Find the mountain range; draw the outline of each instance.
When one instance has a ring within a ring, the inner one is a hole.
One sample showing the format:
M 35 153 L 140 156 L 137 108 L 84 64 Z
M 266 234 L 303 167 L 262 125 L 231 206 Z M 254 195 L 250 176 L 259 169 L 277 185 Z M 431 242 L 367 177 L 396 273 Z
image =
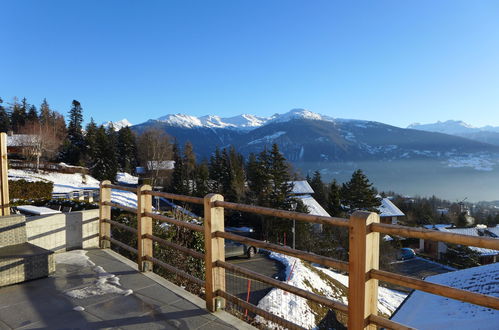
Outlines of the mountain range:
M 482 142 L 497 145 L 499 145 L 499 127 L 493 126 L 474 127 L 462 121 L 448 120 L 443 122 L 439 121 L 435 123 L 427 124 L 421 124 L 417 123 L 409 125 L 408 128 L 422 130 L 432 132 L 436 132 L 459 136 Z
M 374 160 L 423 159 L 448 159 L 454 157 L 466 157 L 470 155 L 484 155 L 499 154 L 499 147 L 465 137 L 433 132 L 425 126 L 412 125 L 408 128 L 401 128 L 373 121 L 354 120 L 333 118 L 302 109 L 294 109 L 288 112 L 267 117 L 260 117 L 248 114 L 225 118 L 214 115 L 198 117 L 181 114 L 171 114 L 130 127 L 138 134 L 149 128 L 157 128 L 165 131 L 181 145 L 188 141 L 193 144 L 196 152 L 201 158 L 209 157 L 217 147 L 222 148 L 232 145 L 243 154 L 260 151 L 276 142 L 286 158 L 294 162 L 318 162 Z

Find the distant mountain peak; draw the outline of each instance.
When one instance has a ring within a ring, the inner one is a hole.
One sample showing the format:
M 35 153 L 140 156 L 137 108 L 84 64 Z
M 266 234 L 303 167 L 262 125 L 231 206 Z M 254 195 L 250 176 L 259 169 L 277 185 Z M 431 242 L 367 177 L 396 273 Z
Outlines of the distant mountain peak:
M 121 128 L 128 127 L 132 126 L 132 123 L 130 122 L 125 118 L 124 119 L 117 121 L 114 122 L 110 121 L 103 123 L 104 128 L 105 127 L 108 127 L 112 125 L 115 131 L 119 131 Z
M 482 129 L 473 126 L 463 121 L 457 120 L 447 120 L 445 121 L 438 121 L 435 123 L 425 124 L 415 123 L 408 126 L 408 128 L 428 131 L 435 132 L 450 134 L 454 135 L 457 134 L 468 133 L 472 132 L 481 131 Z

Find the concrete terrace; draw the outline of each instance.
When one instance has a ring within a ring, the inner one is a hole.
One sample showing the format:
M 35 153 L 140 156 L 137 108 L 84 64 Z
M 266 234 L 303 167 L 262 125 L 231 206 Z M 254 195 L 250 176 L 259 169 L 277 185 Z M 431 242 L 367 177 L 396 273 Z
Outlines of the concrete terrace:
M 88 249 L 86 255 L 94 265 L 81 265 L 57 262 L 56 273 L 46 278 L 0 288 L 0 329 L 100 329 L 104 328 L 119 329 L 251 329 L 249 325 L 224 312 L 210 313 L 206 310 L 204 301 L 151 272 L 145 273 L 138 272 L 135 264 L 122 256 L 108 249 Z M 98 281 L 102 273 L 95 272 L 99 265 L 104 269 L 108 277 L 113 273 L 119 280 L 119 287 L 122 293 L 110 292 L 100 295 L 92 294 L 77 298 L 67 295 L 69 291 L 87 288 Z M 122 292 L 130 293 L 129 289 L 134 292 L 127 295 Z

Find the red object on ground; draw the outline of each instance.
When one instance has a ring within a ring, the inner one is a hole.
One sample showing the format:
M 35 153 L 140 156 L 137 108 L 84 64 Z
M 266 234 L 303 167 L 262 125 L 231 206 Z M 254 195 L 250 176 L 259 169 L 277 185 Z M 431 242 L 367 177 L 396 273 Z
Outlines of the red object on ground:
M 251 280 L 248 279 L 247 284 L 247 295 L 246 302 L 248 302 L 249 303 L 251 287 Z M 245 313 L 245 317 L 247 317 L 248 311 L 246 308 Z
M 282 245 L 286 246 L 286 232 L 284 232 L 284 243 L 283 241 L 284 244 Z
M 289 281 L 293 272 L 296 262 L 296 260 L 295 260 L 292 267 L 289 275 L 287 281 Z

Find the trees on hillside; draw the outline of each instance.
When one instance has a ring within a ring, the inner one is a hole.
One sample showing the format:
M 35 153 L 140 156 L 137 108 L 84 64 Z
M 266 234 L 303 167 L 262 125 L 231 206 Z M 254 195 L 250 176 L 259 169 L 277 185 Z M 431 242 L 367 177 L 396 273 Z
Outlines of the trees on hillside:
M 72 106 L 69 112 L 69 121 L 67 131 L 67 135 L 60 155 L 60 159 L 66 163 L 80 165 L 83 159 L 83 153 L 85 149 L 84 138 L 82 127 L 83 117 L 82 112 L 83 110 L 80 103 L 76 100 L 72 100 Z

